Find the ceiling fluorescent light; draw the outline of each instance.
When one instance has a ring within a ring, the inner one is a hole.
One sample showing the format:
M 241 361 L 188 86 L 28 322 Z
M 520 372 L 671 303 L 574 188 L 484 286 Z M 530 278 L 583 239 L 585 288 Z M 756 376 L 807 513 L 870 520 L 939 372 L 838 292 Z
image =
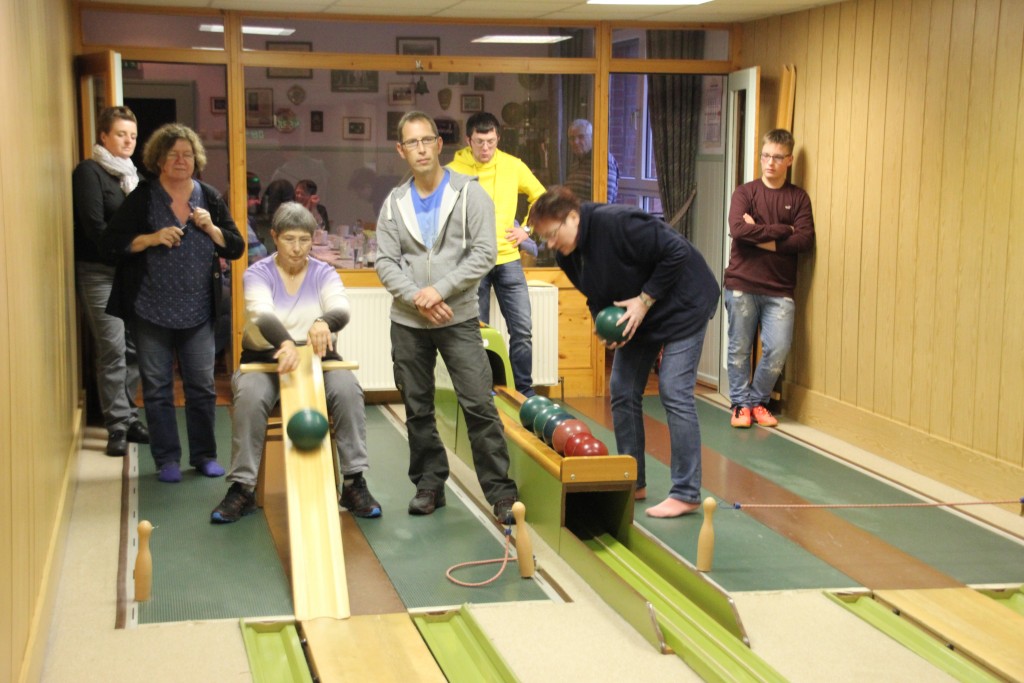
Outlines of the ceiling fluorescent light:
M 249 26 L 242 26 L 242 34 L 277 36 L 290 36 L 295 33 L 296 29 L 279 27 Z M 205 32 L 224 33 L 224 27 L 220 24 L 201 24 L 199 30 Z
M 472 40 L 473 43 L 525 44 L 552 44 L 565 41 L 571 39 L 571 36 L 548 35 L 486 35 Z
M 713 0 L 587 0 L 587 4 L 604 5 L 639 6 L 688 6 L 705 4 Z

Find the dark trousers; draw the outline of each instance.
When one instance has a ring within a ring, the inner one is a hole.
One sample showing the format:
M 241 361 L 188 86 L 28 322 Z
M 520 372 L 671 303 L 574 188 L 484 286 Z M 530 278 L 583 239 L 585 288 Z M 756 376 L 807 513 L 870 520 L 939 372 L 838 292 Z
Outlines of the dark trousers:
M 436 358 L 439 352 L 446 366 L 466 420 L 476 474 L 486 499 L 493 505 L 498 499 L 517 496 L 516 484 L 508 477 L 509 458 L 503 428 L 492 398 L 492 375 L 483 345 L 477 317 L 464 322 L 441 328 L 414 328 L 392 323 L 391 336 L 395 380 L 404 400 L 410 453 L 409 477 L 417 489 L 441 489 L 450 474 L 444 445 L 437 431 L 434 403 Z

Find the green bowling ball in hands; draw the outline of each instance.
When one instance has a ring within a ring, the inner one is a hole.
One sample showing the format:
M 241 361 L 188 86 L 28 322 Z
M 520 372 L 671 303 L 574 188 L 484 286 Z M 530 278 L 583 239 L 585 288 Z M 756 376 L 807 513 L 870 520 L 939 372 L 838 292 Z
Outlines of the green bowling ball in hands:
M 595 319 L 595 324 L 597 335 L 606 342 L 611 343 L 621 342 L 626 340 L 625 332 L 626 322 L 620 324 L 616 324 L 620 317 L 625 314 L 626 309 L 618 306 L 609 306 L 600 311 Z

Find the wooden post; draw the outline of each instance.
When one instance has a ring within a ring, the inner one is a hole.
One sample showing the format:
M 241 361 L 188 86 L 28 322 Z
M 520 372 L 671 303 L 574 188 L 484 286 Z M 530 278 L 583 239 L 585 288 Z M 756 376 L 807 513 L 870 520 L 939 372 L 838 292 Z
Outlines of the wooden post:
M 520 501 L 516 501 L 512 507 L 512 512 L 516 526 L 516 545 L 520 574 L 522 578 L 531 578 L 536 570 L 532 548 L 532 540 L 528 529 L 525 524 L 525 505 Z
M 143 520 L 138 525 L 139 546 L 134 571 L 135 593 L 135 600 L 139 602 L 149 601 L 151 597 L 152 579 L 152 559 L 149 542 L 153 527 L 149 521 Z

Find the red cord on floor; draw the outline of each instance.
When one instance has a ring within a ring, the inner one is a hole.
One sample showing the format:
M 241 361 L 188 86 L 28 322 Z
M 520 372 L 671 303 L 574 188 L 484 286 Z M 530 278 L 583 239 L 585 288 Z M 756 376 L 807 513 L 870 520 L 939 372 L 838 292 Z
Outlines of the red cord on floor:
M 506 526 L 504 531 L 505 539 L 505 553 L 503 558 L 465 562 L 454 565 L 447 570 L 446 577 L 454 584 L 465 587 L 479 587 L 487 585 L 497 580 L 504 571 L 510 559 L 510 546 L 512 530 L 511 526 Z M 502 566 L 494 576 L 484 581 L 474 583 L 461 581 L 453 577 L 452 573 L 457 570 L 466 567 L 490 564 L 501 563 Z M 512 558 L 513 563 L 518 559 Z

